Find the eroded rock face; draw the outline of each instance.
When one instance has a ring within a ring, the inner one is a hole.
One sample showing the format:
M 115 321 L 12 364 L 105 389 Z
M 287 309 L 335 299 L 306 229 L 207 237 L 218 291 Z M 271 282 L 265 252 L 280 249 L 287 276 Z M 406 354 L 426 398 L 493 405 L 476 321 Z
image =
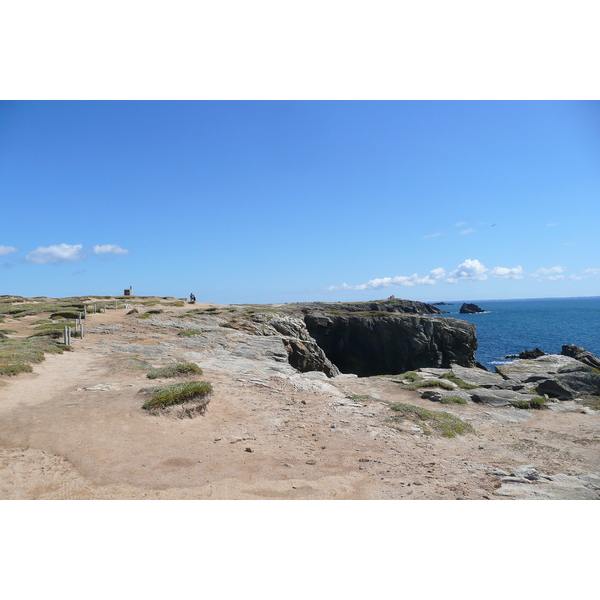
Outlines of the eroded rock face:
M 306 314 L 304 319 L 309 332 L 331 361 L 344 373 L 355 373 L 360 376 L 395 374 L 424 367 L 449 368 L 453 362 L 466 367 L 474 367 L 477 342 L 474 325 L 462 320 L 430 316 L 417 316 L 386 314 L 377 315 L 353 314 L 329 314 L 317 312 Z

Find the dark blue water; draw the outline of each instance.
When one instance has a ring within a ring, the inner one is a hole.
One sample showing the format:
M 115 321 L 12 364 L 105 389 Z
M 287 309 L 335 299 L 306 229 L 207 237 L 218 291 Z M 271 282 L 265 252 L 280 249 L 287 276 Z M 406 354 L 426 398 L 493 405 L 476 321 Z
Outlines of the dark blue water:
M 462 319 L 474 323 L 477 329 L 478 347 L 476 359 L 490 369 L 494 370 L 495 365 L 511 362 L 504 357 L 537 347 L 547 353 L 560 353 L 563 344 L 572 344 L 581 346 L 596 356 L 600 356 L 600 297 L 580 298 L 525 299 L 521 300 L 469 300 L 488 312 L 472 315 L 462 315 L 458 313 L 463 301 L 456 302 L 451 306 L 438 306 L 451 314 L 445 316 Z

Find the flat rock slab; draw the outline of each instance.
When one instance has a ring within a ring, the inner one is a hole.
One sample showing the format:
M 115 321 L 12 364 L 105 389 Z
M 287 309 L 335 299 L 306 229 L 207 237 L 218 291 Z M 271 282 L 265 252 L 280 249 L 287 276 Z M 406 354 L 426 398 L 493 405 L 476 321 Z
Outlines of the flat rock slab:
M 456 364 L 452 364 L 451 369 L 455 375 L 470 385 L 475 385 L 484 388 L 495 386 L 501 386 L 505 380 L 500 374 L 490 372 L 475 368 L 467 368 Z
M 510 406 L 522 401 L 529 401 L 537 396 L 530 394 L 523 394 L 510 390 L 492 390 L 484 388 L 478 388 L 468 392 L 474 402 L 500 407 L 505 406 Z
M 522 478 L 522 482 L 506 482 L 494 492 L 494 495 L 517 499 L 558 500 L 600 500 L 600 473 L 576 476 L 570 476 L 562 474 L 551 475 L 538 480 L 529 482 L 526 478 Z
M 581 364 L 576 359 L 560 355 L 547 355 L 534 359 L 525 359 L 502 365 L 496 366 L 496 371 L 505 379 L 515 380 L 520 383 L 526 383 L 538 381 L 551 378 L 558 373 L 561 368 L 572 366 L 577 366 Z
M 444 399 L 450 397 L 454 398 L 459 397 L 467 402 L 471 402 L 471 396 L 466 391 L 457 389 L 458 390 L 426 390 L 421 394 L 421 398 L 430 400 L 434 402 L 443 402 Z

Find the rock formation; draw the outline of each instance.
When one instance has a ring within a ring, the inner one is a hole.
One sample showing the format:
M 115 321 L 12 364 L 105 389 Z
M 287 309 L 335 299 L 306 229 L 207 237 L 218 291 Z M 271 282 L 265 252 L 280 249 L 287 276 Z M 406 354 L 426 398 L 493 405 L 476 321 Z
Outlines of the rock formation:
M 563 345 L 562 348 L 561 354 L 567 356 L 574 358 L 579 361 L 591 367 L 596 369 L 600 369 L 600 359 L 583 348 L 578 346 L 572 345 Z
M 533 359 L 538 358 L 545 355 L 543 351 L 536 347 L 535 349 L 531 350 L 526 350 L 522 352 L 517 355 L 508 355 L 504 358 L 509 359 Z
M 338 368 L 330 361 L 314 339 L 310 335 L 303 320 L 275 313 L 258 315 L 252 320 L 257 323 L 262 323 L 265 327 L 261 331 L 261 335 L 278 335 L 282 340 L 288 356 L 288 363 L 301 372 L 321 371 L 329 377 L 334 377 L 340 374 Z
M 305 312 L 319 311 L 368 312 L 374 311 L 379 312 L 384 312 L 418 314 L 448 314 L 434 305 L 416 301 L 393 298 L 388 299 L 365 302 L 345 303 L 303 303 L 291 305 L 292 308 L 302 310 Z
M 471 303 L 463 303 L 459 311 L 459 313 L 464 314 L 474 314 L 487 312 L 476 305 Z
M 309 312 L 304 318 L 308 331 L 332 362 L 344 373 L 354 373 L 360 376 L 396 374 L 422 367 L 449 367 L 452 362 L 468 367 L 474 367 L 477 344 L 474 325 L 462 320 L 438 317 L 395 315 L 386 313 L 371 315 L 347 313 L 335 314 L 320 312 Z

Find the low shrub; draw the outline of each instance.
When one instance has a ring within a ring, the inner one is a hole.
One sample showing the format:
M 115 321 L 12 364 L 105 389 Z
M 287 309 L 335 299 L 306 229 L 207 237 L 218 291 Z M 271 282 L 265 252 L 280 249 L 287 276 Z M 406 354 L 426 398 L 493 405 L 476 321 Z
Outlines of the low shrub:
M 140 370 L 147 371 L 152 368 L 152 365 L 146 361 L 133 357 L 135 358 L 129 358 L 119 361 L 118 366 L 121 368 L 128 370 Z
M 156 388 L 150 391 L 151 397 L 143 404 L 142 409 L 150 411 L 154 411 L 189 402 L 201 402 L 205 411 L 208 404 L 207 396 L 213 391 L 210 383 L 203 381 L 191 381 L 193 382 L 182 383 Z
M 70 350 L 71 348 L 55 342 L 46 335 L 40 336 L 34 336 L 26 338 L 0 340 L 0 375 L 16 375 L 22 372 L 32 372 L 32 364 L 36 364 L 43 361 L 46 353 L 61 353 L 65 350 Z
M 471 425 L 466 423 L 460 419 L 446 412 L 433 411 L 416 406 L 402 403 L 392 405 L 391 409 L 396 412 L 400 413 L 398 417 L 395 417 L 391 420 L 396 421 L 403 419 L 411 420 L 423 428 L 426 434 L 428 429 L 427 425 L 445 437 L 454 437 L 457 435 L 474 431 Z
M 441 376 L 443 378 L 454 383 L 461 389 L 475 389 L 479 386 L 469 384 L 454 374 L 452 371 Z
M 450 391 L 456 389 L 451 384 L 443 381 L 435 380 L 429 380 L 427 381 L 416 381 L 407 385 L 406 388 L 408 390 L 412 390 L 412 391 L 423 388 L 441 388 L 445 390 Z
M 153 369 L 145 376 L 150 379 L 165 378 L 180 377 L 192 374 L 201 375 L 203 374 L 202 369 L 196 364 L 183 361 Z
M 545 408 L 547 402 L 546 398 L 540 396 L 536 396 L 528 400 L 518 400 L 511 403 L 512 406 L 519 409 L 537 409 L 537 410 Z
M 58 311 L 60 312 L 55 312 L 50 315 L 50 319 L 60 319 L 58 318 L 67 319 L 75 319 L 79 318 L 79 312 L 81 311 L 74 312 L 76 311 Z
M 440 401 L 441 404 L 467 404 L 467 400 L 461 397 L 457 396 L 444 396 Z

